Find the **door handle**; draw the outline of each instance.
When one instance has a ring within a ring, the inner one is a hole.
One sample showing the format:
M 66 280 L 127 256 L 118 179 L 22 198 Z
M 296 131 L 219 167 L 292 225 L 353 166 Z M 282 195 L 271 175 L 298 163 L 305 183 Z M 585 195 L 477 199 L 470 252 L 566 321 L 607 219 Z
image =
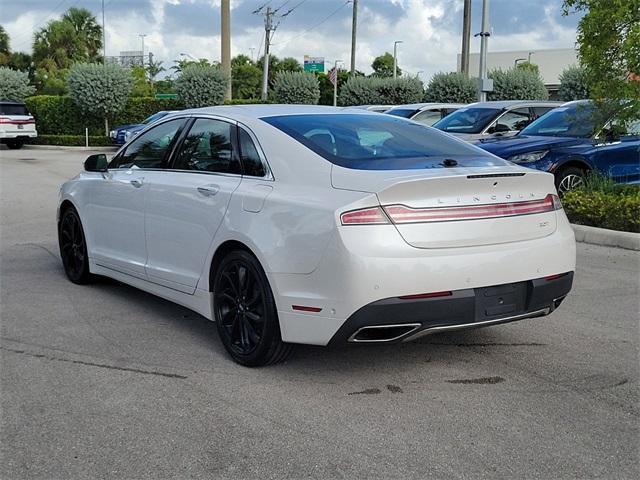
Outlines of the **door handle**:
M 132 185 L 137 188 L 138 188 L 142 187 L 143 183 L 143 179 L 141 178 L 139 179 L 134 179 L 130 180 L 131 185 Z
M 219 185 L 215 185 L 211 184 L 212 185 L 206 185 L 198 187 L 197 186 L 197 191 L 204 196 L 210 197 L 216 195 L 220 189 Z

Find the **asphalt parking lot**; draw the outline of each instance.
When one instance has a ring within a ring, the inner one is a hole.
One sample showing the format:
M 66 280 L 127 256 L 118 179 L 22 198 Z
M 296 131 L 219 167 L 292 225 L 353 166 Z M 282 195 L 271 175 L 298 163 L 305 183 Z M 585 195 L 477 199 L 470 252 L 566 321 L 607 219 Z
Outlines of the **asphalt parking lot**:
M 2 479 L 171 478 L 502 478 L 507 479 L 640 478 L 639 381 L 639 252 L 579 244 L 575 289 L 559 310 L 549 317 L 473 331 L 443 334 L 400 346 L 336 348 L 298 347 L 287 363 L 257 370 L 240 367 L 227 358 L 212 323 L 188 310 L 108 279 L 81 288 L 65 280 L 57 249 L 55 210 L 59 185 L 79 171 L 87 152 L 26 149 L 11 151 L 0 149 L 1 231 L 1 475 Z

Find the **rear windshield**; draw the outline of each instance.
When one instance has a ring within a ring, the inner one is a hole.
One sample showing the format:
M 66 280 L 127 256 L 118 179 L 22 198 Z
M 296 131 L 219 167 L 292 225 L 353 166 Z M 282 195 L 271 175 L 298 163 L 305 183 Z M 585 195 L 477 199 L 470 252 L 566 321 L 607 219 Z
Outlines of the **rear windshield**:
M 593 136 L 595 129 L 595 119 L 593 113 L 593 107 L 589 104 L 575 104 L 570 106 L 557 108 L 540 117 L 521 131 L 521 135 L 565 137 L 576 137 L 587 138 Z
M 21 104 L 14 104 L 0 103 L 0 114 L 5 115 L 30 115 L 25 105 Z
M 399 109 L 392 109 L 385 112 L 387 114 L 401 117 L 405 118 L 409 118 L 415 114 L 418 110 L 416 109 L 403 109 L 397 108 Z
M 391 116 L 366 114 L 308 114 L 267 117 L 261 119 L 284 132 L 316 153 L 334 164 L 349 168 L 371 170 L 398 170 L 432 168 L 443 168 L 445 159 L 455 160 L 454 164 L 467 167 L 502 165 L 509 165 L 506 161 L 497 158 L 478 148 L 428 127 Z M 451 167 L 453 162 L 447 162 Z
M 474 134 L 479 133 L 495 119 L 503 110 L 492 108 L 479 108 L 471 107 L 469 108 L 462 108 L 455 111 L 433 125 L 434 127 L 449 133 L 465 133 Z

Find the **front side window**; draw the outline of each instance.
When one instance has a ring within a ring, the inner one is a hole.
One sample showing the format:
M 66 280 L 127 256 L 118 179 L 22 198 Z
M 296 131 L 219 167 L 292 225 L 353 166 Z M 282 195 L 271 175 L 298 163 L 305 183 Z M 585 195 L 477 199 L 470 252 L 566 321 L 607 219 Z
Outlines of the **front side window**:
M 520 131 L 530 123 L 531 119 L 530 113 L 528 108 L 521 108 L 509 111 L 502 115 L 490 129 L 490 133 L 494 132 L 509 131 Z
M 238 133 L 241 159 L 245 175 L 258 177 L 262 177 L 266 175 L 266 173 L 264 165 L 256 147 L 250 135 L 243 129 L 239 128 Z
M 459 133 L 476 134 L 482 132 L 499 114 L 501 110 L 494 108 L 472 107 L 468 107 L 457 110 L 434 124 L 434 127 L 449 133 Z
M 185 120 L 181 118 L 168 121 L 157 126 L 147 131 L 133 141 L 128 145 L 123 153 L 115 158 L 109 166 L 109 168 L 165 168 L 173 141 Z
M 383 115 L 337 114 L 309 114 L 267 117 L 262 120 L 279 129 L 327 160 L 334 164 L 349 168 L 371 170 L 400 170 L 430 168 L 444 168 L 444 159 L 455 159 L 459 166 L 473 167 L 478 166 L 509 165 L 506 161 L 497 158 L 478 148 L 431 128 L 391 116 Z
M 240 164 L 233 151 L 232 142 L 232 137 L 235 128 L 232 124 L 219 120 L 199 118 L 193 124 L 186 136 L 175 159 L 173 168 L 179 170 L 189 170 L 207 172 L 240 174 Z
M 424 125 L 431 126 L 442 118 L 442 114 L 440 110 L 426 110 L 418 113 L 412 120 L 416 121 Z

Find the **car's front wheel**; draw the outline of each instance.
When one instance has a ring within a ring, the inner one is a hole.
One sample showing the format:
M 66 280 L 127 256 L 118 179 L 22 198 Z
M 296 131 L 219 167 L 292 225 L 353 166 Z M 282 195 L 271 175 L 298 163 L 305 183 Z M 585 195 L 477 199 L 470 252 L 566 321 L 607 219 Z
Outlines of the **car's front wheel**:
M 567 192 L 583 185 L 586 174 L 584 170 L 577 167 L 566 167 L 559 170 L 556 174 L 556 187 L 560 196 L 564 195 Z
M 248 252 L 241 250 L 235 250 L 226 255 L 219 264 L 214 274 L 214 313 L 218 331 L 224 347 L 236 362 L 245 366 L 256 367 L 275 363 L 285 360 L 290 353 L 293 346 L 282 342 L 276 306 L 268 280 L 258 260 Z
M 64 269 L 67 276 L 73 283 L 80 284 L 86 284 L 91 280 L 86 241 L 80 218 L 75 208 L 69 207 L 62 214 L 59 226 L 59 247 Z

